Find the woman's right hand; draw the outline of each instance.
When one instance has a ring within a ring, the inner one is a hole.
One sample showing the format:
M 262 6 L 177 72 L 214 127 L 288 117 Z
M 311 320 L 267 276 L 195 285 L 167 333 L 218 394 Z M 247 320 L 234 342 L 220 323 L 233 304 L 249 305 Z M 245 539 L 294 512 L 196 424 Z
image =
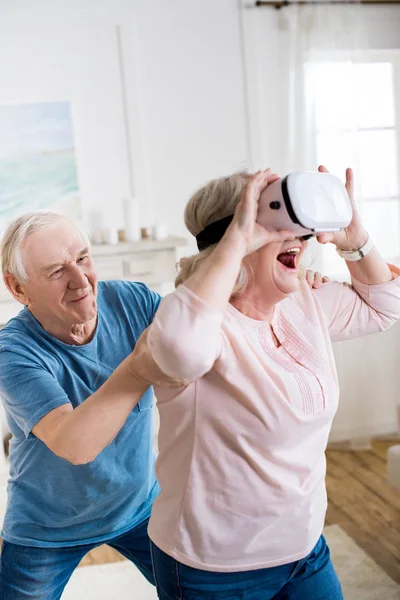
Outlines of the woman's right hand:
M 267 244 L 285 239 L 294 239 L 293 232 L 287 231 L 269 231 L 256 222 L 259 198 L 268 185 L 279 179 L 279 175 L 272 173 L 270 167 L 264 171 L 260 171 L 251 177 L 246 185 L 241 200 L 237 206 L 235 212 L 234 217 L 223 238 L 224 241 L 229 241 L 242 249 L 243 257 L 257 250 Z
M 268 231 L 256 223 L 259 197 L 268 184 L 279 178 L 277 174 L 272 174 L 270 168 L 252 176 L 246 185 L 241 199 L 236 208 L 233 219 L 223 237 L 212 252 L 203 260 L 198 268 L 185 282 L 185 287 L 191 290 L 211 307 L 221 311 L 225 310 L 234 289 L 245 256 L 272 242 L 295 239 L 293 232 L 283 231 Z

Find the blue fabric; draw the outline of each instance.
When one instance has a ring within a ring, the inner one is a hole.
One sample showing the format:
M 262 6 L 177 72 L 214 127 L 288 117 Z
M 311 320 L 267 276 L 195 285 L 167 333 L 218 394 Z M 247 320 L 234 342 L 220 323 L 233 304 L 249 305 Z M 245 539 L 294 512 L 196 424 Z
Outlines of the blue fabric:
M 154 576 L 159 600 L 175 600 L 180 597 L 186 600 L 199 600 L 203 598 L 209 600 L 294 600 L 343 600 L 341 587 L 330 558 L 330 553 L 323 536 L 321 536 L 313 551 L 302 560 L 271 568 L 239 572 L 214 572 L 195 569 L 180 563 L 160 550 L 155 544 L 151 543 Z
M 149 516 L 152 503 L 159 490 L 154 471 L 152 406 L 153 394 L 151 388 L 145 393 L 114 440 L 89 464 L 75 466 L 51 452 L 30 430 L 52 409 L 69 402 L 76 407 L 100 387 L 124 358 L 132 351 L 139 336 L 152 320 L 161 298 L 141 283 L 110 281 L 98 283 L 98 325 L 93 339 L 87 345 L 75 346 L 62 343 L 46 332 L 26 308 L 0 332 L 0 391 L 12 437 L 10 448 L 11 475 L 8 488 L 8 505 L 2 535 L 6 541 L 23 545 L 45 547 L 62 547 L 103 541 L 124 533 Z
M 66 548 L 38 548 L 15 545 L 4 541 L 0 558 L 0 600 L 58 600 L 74 570 L 78 565 L 80 561 L 96 544 Z M 136 565 L 149 582 L 154 585 L 148 536 L 147 531 L 148 519 L 122 536 L 108 540 L 108 544 L 117 550 Z

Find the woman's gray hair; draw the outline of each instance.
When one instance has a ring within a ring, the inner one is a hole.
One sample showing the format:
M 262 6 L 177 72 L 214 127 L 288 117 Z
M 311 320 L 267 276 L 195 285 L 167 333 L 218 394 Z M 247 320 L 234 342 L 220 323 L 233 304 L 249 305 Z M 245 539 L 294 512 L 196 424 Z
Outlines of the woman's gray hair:
M 4 233 L 0 247 L 3 277 L 7 273 L 12 274 L 19 283 L 28 283 L 28 278 L 24 263 L 23 253 L 21 247 L 24 240 L 31 234 L 37 231 L 48 228 L 62 220 L 66 221 L 74 225 L 80 234 L 83 241 L 90 248 L 90 244 L 88 236 L 84 230 L 76 223 L 61 213 L 46 211 L 38 211 L 24 214 L 11 222 Z
M 242 196 L 245 187 L 251 176 L 248 172 L 241 171 L 228 176 L 212 180 L 197 191 L 187 203 L 184 214 L 185 224 L 190 233 L 194 236 L 198 235 L 207 225 L 233 214 Z M 196 271 L 204 260 L 213 252 L 217 244 L 213 244 L 197 254 L 192 256 L 182 258 L 178 264 L 179 272 L 175 282 L 176 287 L 182 283 Z M 250 266 L 242 263 L 238 278 L 232 294 L 236 295 L 245 288 L 248 282 Z

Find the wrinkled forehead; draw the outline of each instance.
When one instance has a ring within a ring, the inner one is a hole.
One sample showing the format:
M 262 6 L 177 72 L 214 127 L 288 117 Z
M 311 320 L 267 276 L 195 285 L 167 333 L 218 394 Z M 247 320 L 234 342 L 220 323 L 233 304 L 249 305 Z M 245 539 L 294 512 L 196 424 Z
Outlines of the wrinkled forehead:
M 59 263 L 61 264 L 74 259 L 85 249 L 86 244 L 79 230 L 71 223 L 61 219 L 60 221 L 48 227 L 39 230 L 27 236 L 21 246 L 25 268 L 28 272 L 38 272 L 53 264 Z

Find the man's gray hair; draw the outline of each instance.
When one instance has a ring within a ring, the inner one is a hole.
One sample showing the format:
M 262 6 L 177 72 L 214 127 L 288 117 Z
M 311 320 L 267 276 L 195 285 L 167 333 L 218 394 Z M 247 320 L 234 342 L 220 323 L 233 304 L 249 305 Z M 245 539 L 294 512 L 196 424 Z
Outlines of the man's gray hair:
M 74 225 L 80 234 L 83 241 L 90 248 L 90 242 L 87 233 L 75 222 L 70 219 L 65 215 L 60 213 L 47 211 L 38 211 L 24 214 L 11 222 L 5 232 L 0 247 L 3 275 L 9 273 L 13 275 L 19 283 L 27 283 L 29 279 L 26 272 L 23 254 L 21 246 L 27 236 L 39 230 L 48 228 L 62 220 L 66 221 Z

